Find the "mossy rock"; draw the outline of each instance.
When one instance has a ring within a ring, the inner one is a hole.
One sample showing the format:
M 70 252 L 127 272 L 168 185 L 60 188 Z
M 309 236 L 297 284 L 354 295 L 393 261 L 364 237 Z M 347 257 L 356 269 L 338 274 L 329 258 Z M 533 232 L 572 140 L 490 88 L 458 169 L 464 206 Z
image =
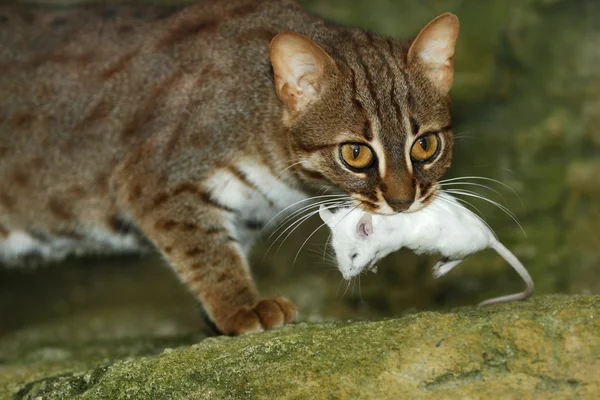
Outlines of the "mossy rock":
M 369 322 L 346 322 L 315 324 L 302 323 L 274 331 L 235 338 L 222 337 L 210 338 L 194 345 L 164 350 L 160 355 L 117 361 L 87 371 L 12 385 L 13 397 L 27 399 L 164 399 L 265 398 L 450 398 L 599 398 L 600 389 L 600 296 L 555 296 L 538 297 L 529 301 L 485 308 L 463 308 L 448 312 L 423 312 L 392 319 Z

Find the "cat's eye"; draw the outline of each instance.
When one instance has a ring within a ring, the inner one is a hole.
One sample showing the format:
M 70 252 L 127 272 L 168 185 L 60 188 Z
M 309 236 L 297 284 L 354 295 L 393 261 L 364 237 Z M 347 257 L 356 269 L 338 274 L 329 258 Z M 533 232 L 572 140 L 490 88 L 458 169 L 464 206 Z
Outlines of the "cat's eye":
M 374 157 L 372 150 L 367 146 L 362 144 L 354 143 L 347 143 L 340 146 L 340 156 L 345 164 L 350 167 L 354 169 L 363 169 L 368 168 L 373 163 Z
M 410 154 L 413 160 L 419 162 L 424 162 L 431 161 L 437 154 L 440 146 L 439 143 L 439 136 L 435 133 L 428 133 L 421 136 L 413 143 Z

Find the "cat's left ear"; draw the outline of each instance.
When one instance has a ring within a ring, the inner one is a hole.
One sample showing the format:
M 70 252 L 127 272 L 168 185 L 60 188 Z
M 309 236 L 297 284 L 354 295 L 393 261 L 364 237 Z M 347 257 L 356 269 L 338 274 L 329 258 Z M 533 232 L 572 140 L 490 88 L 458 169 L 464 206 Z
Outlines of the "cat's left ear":
M 359 237 L 366 238 L 372 235 L 373 234 L 372 215 L 369 213 L 364 212 L 360 218 L 357 225 L 357 232 Z
M 270 58 L 274 71 L 275 85 L 277 94 L 280 99 L 290 111 L 302 111 L 309 103 L 318 99 L 324 85 L 325 73 L 328 67 L 336 69 L 334 60 L 319 46 L 309 38 L 294 32 L 282 32 L 273 38 L 270 45 Z
M 413 42 L 408 52 L 407 58 L 409 65 L 422 68 L 427 76 L 441 92 L 446 93 L 450 90 L 453 82 L 453 57 L 455 50 L 455 46 L 459 33 L 459 21 L 455 14 L 446 13 L 437 17 L 424 27 Z

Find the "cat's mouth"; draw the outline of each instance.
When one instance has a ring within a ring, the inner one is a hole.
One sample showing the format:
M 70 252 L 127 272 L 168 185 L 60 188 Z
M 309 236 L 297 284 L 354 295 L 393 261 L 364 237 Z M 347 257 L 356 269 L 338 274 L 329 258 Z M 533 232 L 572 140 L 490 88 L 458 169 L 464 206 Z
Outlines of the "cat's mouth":
M 413 203 L 408 209 L 403 212 L 408 213 L 412 213 L 420 211 L 426 208 L 433 200 L 437 195 L 440 189 L 435 185 L 431 190 L 418 198 Z
M 394 215 L 398 213 L 392 209 L 384 202 L 382 207 L 380 204 L 372 203 L 363 201 L 359 199 L 353 199 L 356 206 L 366 212 L 374 214 L 385 215 Z
M 397 211 L 384 200 L 380 198 L 379 201 L 373 202 L 365 200 L 357 196 L 353 196 L 351 197 L 356 207 L 373 214 L 386 215 L 395 215 L 399 213 L 411 213 L 419 211 L 427 207 L 436 196 L 439 191 L 439 187 L 435 184 L 428 192 L 420 194 L 418 189 L 414 200 L 410 206 L 403 210 Z

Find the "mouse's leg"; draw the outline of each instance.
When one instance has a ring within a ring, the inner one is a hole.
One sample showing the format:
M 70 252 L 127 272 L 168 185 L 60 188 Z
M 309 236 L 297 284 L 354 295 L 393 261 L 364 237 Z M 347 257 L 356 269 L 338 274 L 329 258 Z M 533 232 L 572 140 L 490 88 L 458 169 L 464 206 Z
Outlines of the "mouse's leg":
M 456 266 L 464 260 L 454 260 L 450 261 L 446 258 L 443 258 L 434 265 L 433 270 L 433 277 L 436 279 L 446 274 Z

